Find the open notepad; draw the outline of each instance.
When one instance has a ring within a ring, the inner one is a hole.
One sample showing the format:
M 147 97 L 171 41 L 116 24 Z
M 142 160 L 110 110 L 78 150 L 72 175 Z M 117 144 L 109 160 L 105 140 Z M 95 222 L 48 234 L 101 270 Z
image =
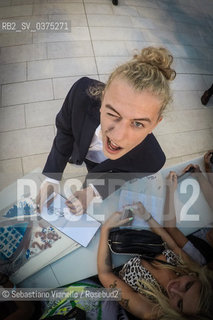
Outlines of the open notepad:
M 46 203 L 44 206 L 41 213 L 41 217 L 47 221 L 56 228 L 69 237 L 83 246 L 87 247 L 89 243 L 97 231 L 101 224 L 96 220 L 87 214 L 78 215 L 72 214 L 66 204 L 66 199 L 61 196 L 62 195 L 56 194 L 54 200 L 47 209 Z M 48 198 L 47 201 L 48 201 L 52 198 Z

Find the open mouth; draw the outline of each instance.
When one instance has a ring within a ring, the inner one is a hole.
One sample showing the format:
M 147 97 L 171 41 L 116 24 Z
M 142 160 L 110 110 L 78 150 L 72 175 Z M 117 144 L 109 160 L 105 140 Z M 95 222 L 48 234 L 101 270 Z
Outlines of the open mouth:
M 107 138 L 107 146 L 110 151 L 115 152 L 121 150 L 122 148 L 115 143 L 108 137 Z

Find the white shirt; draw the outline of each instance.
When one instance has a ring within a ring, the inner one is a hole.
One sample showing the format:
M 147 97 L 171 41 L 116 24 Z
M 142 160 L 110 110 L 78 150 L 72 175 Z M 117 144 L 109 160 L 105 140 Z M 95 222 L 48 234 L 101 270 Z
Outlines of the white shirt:
M 103 145 L 102 138 L 101 125 L 99 125 L 96 130 L 95 132 L 89 148 L 86 158 L 87 159 L 91 161 L 96 163 L 100 163 L 106 160 L 108 158 L 104 155 L 103 150 Z

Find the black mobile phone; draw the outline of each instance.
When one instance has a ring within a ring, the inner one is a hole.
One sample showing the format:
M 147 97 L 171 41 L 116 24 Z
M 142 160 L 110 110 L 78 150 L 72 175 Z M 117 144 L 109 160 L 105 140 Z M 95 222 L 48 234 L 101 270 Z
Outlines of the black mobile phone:
M 124 209 L 121 219 L 121 220 L 129 218 L 134 218 L 134 215 L 132 210 L 130 209 Z M 132 224 L 133 220 L 133 219 L 131 220 L 125 224 L 123 225 L 126 226 L 130 226 Z

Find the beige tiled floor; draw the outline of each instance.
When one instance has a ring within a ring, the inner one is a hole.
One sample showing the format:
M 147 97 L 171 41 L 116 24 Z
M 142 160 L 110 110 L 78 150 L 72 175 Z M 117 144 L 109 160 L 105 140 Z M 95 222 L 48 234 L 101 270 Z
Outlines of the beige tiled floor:
M 189 160 L 201 155 L 208 149 L 213 147 L 213 98 L 206 107 L 202 106 L 200 99 L 203 91 L 210 87 L 213 81 L 213 40 L 212 36 L 213 28 L 213 0 L 119 0 L 119 6 L 113 6 L 110 0 L 0 0 L 0 21 L 57 21 L 62 19 L 71 21 L 72 29 L 70 33 L 42 32 L 0 33 L 0 81 L 1 85 L 0 98 L 0 171 L 1 175 L 0 188 L 4 187 L 23 175 L 37 167 L 43 166 L 51 146 L 55 132 L 54 119 L 70 87 L 76 80 L 85 75 L 105 81 L 113 68 L 132 56 L 134 49 L 140 49 L 150 45 L 165 46 L 172 52 L 177 72 L 177 76 L 172 85 L 174 99 L 173 104 L 169 107 L 161 124 L 156 128 L 155 132 L 167 156 L 167 166 Z M 70 174 L 70 168 L 66 168 L 66 173 Z M 80 174 L 85 169 L 80 169 Z M 74 167 L 75 172 L 79 171 Z

